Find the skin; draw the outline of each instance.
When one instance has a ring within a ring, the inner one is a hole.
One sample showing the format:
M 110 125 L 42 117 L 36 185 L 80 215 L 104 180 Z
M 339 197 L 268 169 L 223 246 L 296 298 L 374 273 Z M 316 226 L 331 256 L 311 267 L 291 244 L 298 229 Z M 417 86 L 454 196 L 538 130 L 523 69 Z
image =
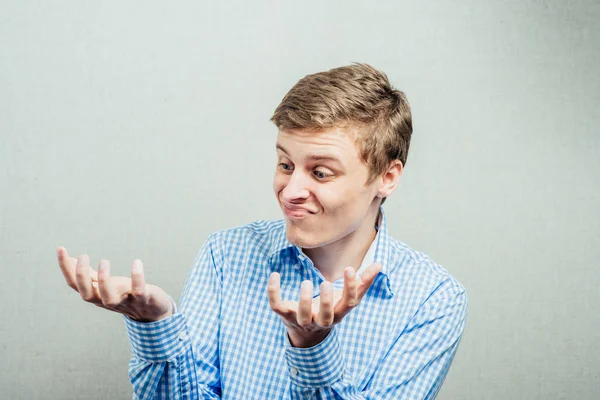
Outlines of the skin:
M 296 347 L 311 347 L 321 342 L 331 330 L 351 310 L 356 307 L 382 268 L 380 264 L 374 263 L 358 278 L 352 265 L 358 267 L 376 235 L 374 224 L 378 216 L 381 199 L 390 195 L 396 188 L 403 169 L 400 160 L 393 161 L 385 172 L 371 183 L 367 185 L 369 170 L 367 165 L 360 157 L 355 141 L 358 133 L 356 129 L 335 127 L 315 132 L 297 130 L 281 131 L 278 136 L 276 147 L 278 163 L 273 182 L 274 193 L 282 210 L 298 208 L 308 210 L 301 219 L 286 215 L 286 234 L 289 241 L 299 246 L 327 280 L 322 283 L 320 298 L 316 300 L 312 298 L 313 289 L 312 282 L 304 281 L 301 285 L 299 302 L 282 301 L 280 291 L 280 275 L 274 272 L 269 278 L 268 293 L 271 309 L 279 315 L 287 329 L 291 344 Z M 331 283 L 344 276 L 344 288 L 342 293 L 334 293 Z M 313 156 L 333 157 L 337 160 L 317 159 Z
M 280 206 L 305 207 L 312 211 L 308 218 L 296 219 L 286 217 L 286 235 L 291 242 L 300 246 L 327 280 L 321 285 L 321 297 L 312 300 L 312 282 L 306 280 L 300 287 L 300 302 L 282 301 L 280 293 L 280 276 L 273 273 L 268 282 L 268 295 L 271 308 L 280 315 L 293 345 L 299 347 L 309 347 L 320 343 L 332 328 L 353 308 L 357 306 L 382 267 L 374 263 L 358 278 L 350 265 L 359 265 L 375 236 L 373 226 L 378 214 L 381 198 L 389 196 L 395 189 L 402 171 L 402 164 L 398 161 L 392 162 L 388 170 L 369 185 L 364 185 L 368 176 L 368 167 L 358 156 L 358 151 L 354 144 L 356 132 L 351 129 L 332 128 L 321 132 L 283 131 L 279 133 L 277 144 L 286 150 L 278 150 L 278 165 L 274 176 L 273 187 Z M 146 284 L 141 260 L 133 260 L 130 277 L 111 276 L 109 260 L 101 259 L 97 272 L 92 268 L 88 256 L 70 257 L 66 249 L 61 246 L 56 249 L 59 266 L 68 286 L 80 294 L 84 301 L 142 322 L 156 321 L 172 316 L 172 305 L 168 295 L 158 286 Z M 344 275 L 344 289 L 342 293 L 334 292 L 330 283 Z M 335 156 L 339 160 L 308 160 L 311 154 Z
M 85 254 L 75 258 L 69 256 L 67 250 L 61 246 L 56 249 L 59 266 L 68 285 L 80 294 L 83 300 L 105 309 L 126 315 L 135 320 L 142 322 L 151 322 L 166 318 L 172 314 L 172 306 L 168 296 L 160 287 L 145 283 L 142 260 L 133 260 L 131 277 L 110 276 L 110 265 L 108 260 L 101 259 L 97 273 L 89 264 L 89 257 Z

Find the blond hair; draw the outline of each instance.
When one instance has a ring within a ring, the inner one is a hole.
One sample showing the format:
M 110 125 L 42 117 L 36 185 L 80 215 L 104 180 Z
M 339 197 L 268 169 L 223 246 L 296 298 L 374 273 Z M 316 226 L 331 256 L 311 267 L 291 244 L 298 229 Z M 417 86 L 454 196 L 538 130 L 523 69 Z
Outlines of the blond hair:
M 280 131 L 297 129 L 315 131 L 333 127 L 346 127 L 350 126 L 359 128 L 359 134 L 356 141 L 361 158 L 368 166 L 370 174 L 366 184 L 370 184 L 385 172 L 393 160 L 400 160 L 405 167 L 412 133 L 412 120 L 410 107 L 405 94 L 392 86 L 384 73 L 367 64 L 355 63 L 349 65 L 309 75 L 299 80 L 285 96 L 275 111 L 271 119 Z

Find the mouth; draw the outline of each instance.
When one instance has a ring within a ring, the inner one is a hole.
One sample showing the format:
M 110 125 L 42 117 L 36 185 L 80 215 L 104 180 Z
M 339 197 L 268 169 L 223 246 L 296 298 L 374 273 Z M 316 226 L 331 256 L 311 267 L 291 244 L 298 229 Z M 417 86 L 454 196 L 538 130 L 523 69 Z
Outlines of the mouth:
M 302 219 L 313 214 L 309 211 L 304 209 L 292 209 L 288 208 L 285 204 L 281 204 L 283 205 L 283 211 L 286 216 L 287 217 L 293 219 Z

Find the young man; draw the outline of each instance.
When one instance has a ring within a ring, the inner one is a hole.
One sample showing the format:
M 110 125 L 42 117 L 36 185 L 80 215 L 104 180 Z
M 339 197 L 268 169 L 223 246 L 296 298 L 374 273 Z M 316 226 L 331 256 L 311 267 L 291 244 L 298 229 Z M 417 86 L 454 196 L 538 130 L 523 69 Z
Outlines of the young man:
M 355 64 L 307 76 L 299 81 L 284 98 L 271 119 L 279 129 L 276 145 L 278 160 L 272 188 L 285 217 L 278 221 L 262 221 L 213 233 L 205 243 L 187 277 L 179 308 L 162 289 L 144 282 L 141 261 L 134 260 L 131 278 L 110 276 L 108 261 L 102 260 L 97 274 L 89 265 L 88 257 L 70 258 L 63 247 L 58 248 L 59 264 L 68 283 L 88 302 L 123 314 L 132 350 L 129 372 L 135 398 L 144 399 L 432 399 L 437 395 L 450 366 L 464 329 L 467 306 L 466 291 L 447 271 L 426 256 L 389 236 L 382 203 L 396 188 L 406 162 L 412 130 L 411 112 L 405 95 L 391 86 L 386 75 L 366 64 Z

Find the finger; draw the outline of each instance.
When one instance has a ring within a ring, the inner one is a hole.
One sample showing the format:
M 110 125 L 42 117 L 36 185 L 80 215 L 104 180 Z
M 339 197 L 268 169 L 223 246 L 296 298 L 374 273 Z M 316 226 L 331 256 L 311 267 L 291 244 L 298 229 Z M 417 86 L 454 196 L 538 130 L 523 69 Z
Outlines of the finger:
M 91 280 L 97 282 L 97 271 L 95 270 L 90 266 L 89 269 L 89 273 Z M 68 258 L 71 262 L 71 265 L 76 265 L 77 263 L 77 258 L 75 257 L 70 257 Z
M 64 247 L 60 246 L 57 249 L 57 256 L 59 265 L 62 273 L 68 285 L 73 289 L 77 291 L 78 290 L 76 285 L 75 278 L 75 271 L 76 259 L 69 257 L 67 251 Z M 75 262 L 72 261 L 75 260 Z
M 347 267 L 344 271 L 344 290 L 342 295 L 343 301 L 347 306 L 351 308 L 357 306 L 358 294 L 358 290 L 357 292 L 358 284 L 357 279 L 355 271 L 352 267 Z
M 91 283 L 91 279 L 89 273 L 89 257 L 85 254 L 79 257 L 78 256 L 75 272 L 75 279 L 78 291 L 80 294 L 83 300 L 90 302 L 94 299 L 94 292 Z
M 132 278 L 131 292 L 134 298 L 143 299 L 146 295 L 146 287 L 143 269 L 143 264 L 141 260 L 137 259 L 133 261 L 132 266 L 131 278 Z
M 90 265 L 89 270 L 89 274 L 93 284 L 95 281 L 97 284 L 98 278 L 98 274 L 96 270 L 94 270 Z
M 325 327 L 331 326 L 333 322 L 334 315 L 333 302 L 333 288 L 331 282 L 326 281 L 321 284 L 320 297 L 320 303 L 319 312 L 317 320 L 318 324 Z
M 365 293 L 366 293 L 373 283 L 375 279 L 382 269 L 382 265 L 379 263 L 374 263 L 368 267 L 358 279 L 359 283 L 359 301 Z
M 275 272 L 270 275 L 267 288 L 268 294 L 269 304 L 272 310 L 278 314 L 283 316 L 287 307 L 285 307 L 281 297 L 280 288 L 280 274 Z
M 309 326 L 312 322 L 312 302 L 313 286 L 312 281 L 307 280 L 301 283 L 300 298 L 299 304 L 298 306 L 297 321 L 300 326 Z
M 91 278 L 93 282 L 97 282 L 97 271 L 95 270 L 90 266 L 89 270 L 90 278 Z M 69 257 L 69 260 L 71 260 L 72 265 L 76 265 L 77 263 L 77 258 L 75 257 Z M 98 286 L 96 285 L 95 285 L 96 287 Z
M 119 301 L 116 297 L 116 291 L 110 281 L 110 265 L 108 260 L 102 259 L 99 264 L 98 275 L 98 287 L 102 303 L 107 306 L 111 307 L 117 305 Z
M 338 321 L 348 312 L 358 304 L 358 297 L 356 273 L 352 267 L 347 267 L 344 271 L 344 287 L 341 300 L 337 304 L 334 311 L 335 317 Z

